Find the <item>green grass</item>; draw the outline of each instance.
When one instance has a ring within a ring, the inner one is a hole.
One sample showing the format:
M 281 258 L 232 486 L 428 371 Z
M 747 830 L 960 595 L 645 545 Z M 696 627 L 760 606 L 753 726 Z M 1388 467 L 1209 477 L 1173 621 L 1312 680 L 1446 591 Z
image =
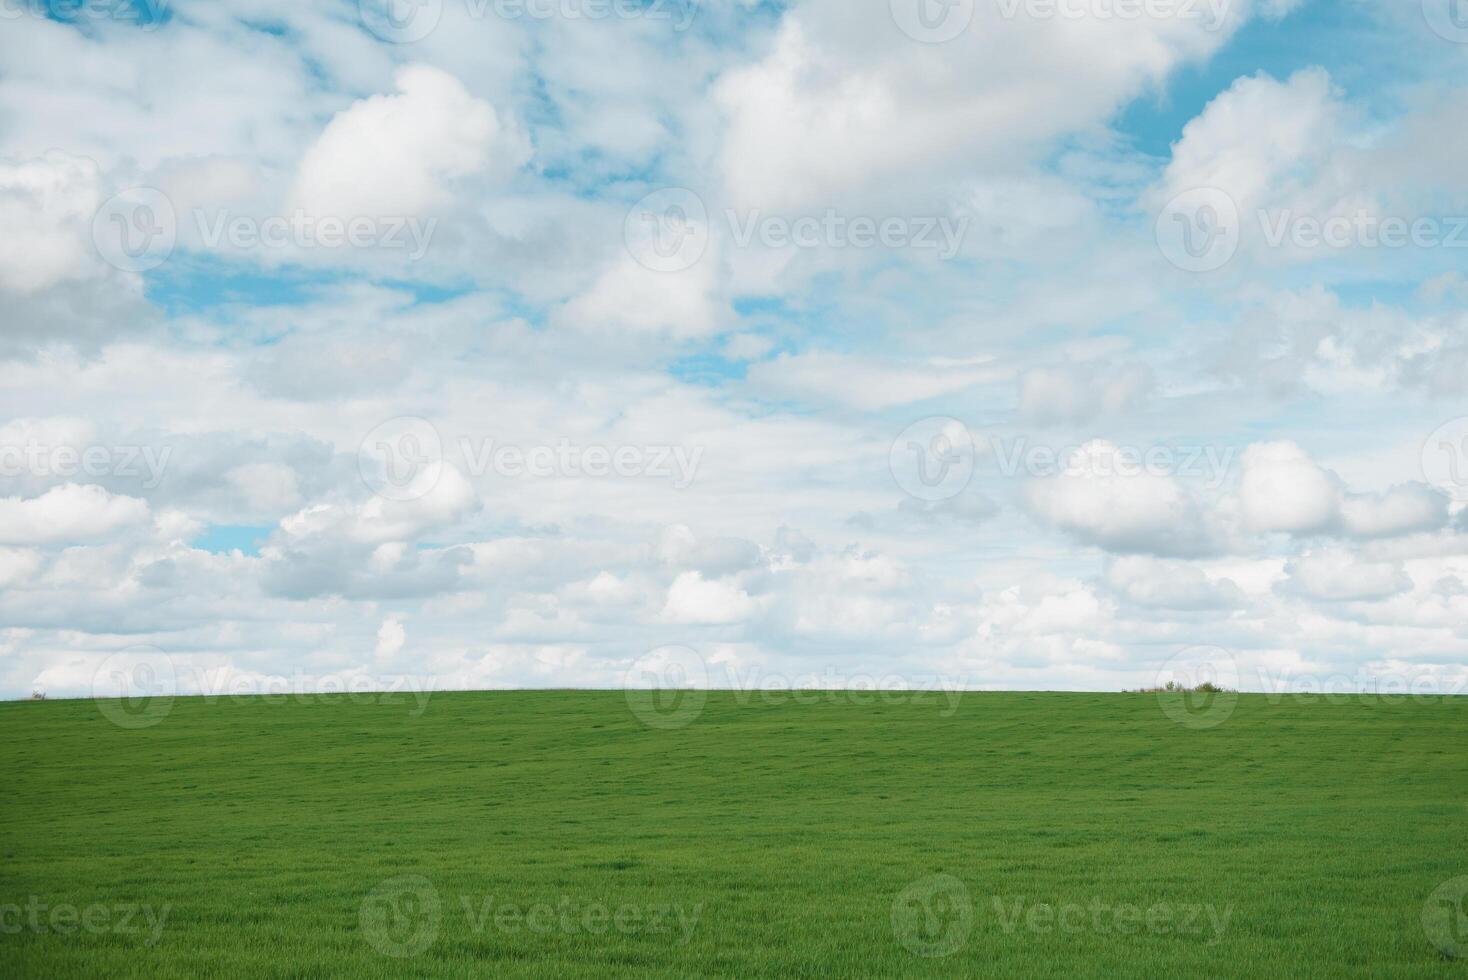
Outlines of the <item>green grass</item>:
M 0 932 L 0 976 L 237 977 L 973 976 L 1468 977 L 1468 961 L 1447 959 L 1428 939 L 1420 917 L 1433 889 L 1468 870 L 1468 699 L 1241 700 L 1219 727 L 1194 731 L 1168 718 L 1155 695 L 967 694 L 952 715 L 941 702 L 854 705 L 847 697 L 772 704 L 716 692 L 691 726 L 661 731 L 639 724 L 619 691 L 436 694 L 419 717 L 411 701 L 182 699 L 152 728 L 119 729 L 90 701 L 0 704 L 0 904 L 40 905 L 39 922 Z M 366 900 L 381 882 L 410 874 L 428 880 L 440 908 Z M 58 905 L 107 912 L 107 926 L 59 936 L 45 920 Z M 559 919 L 532 931 L 492 912 L 543 902 Z M 645 917 L 594 935 L 576 922 L 629 907 Z M 120 908 L 169 909 L 155 944 L 141 912 L 120 932 Z M 393 959 L 373 946 L 425 935 L 433 940 L 419 955 Z M 1096 907 L 1137 909 L 1138 930 L 1122 935 Z M 909 946 L 950 937 L 963 942 L 945 959 L 916 956 Z M 657 909 L 682 910 L 693 930 L 648 928 Z M 1067 930 L 1045 929 L 1043 905 L 1070 907 Z M 932 876 L 952 876 L 963 890 L 943 893 Z

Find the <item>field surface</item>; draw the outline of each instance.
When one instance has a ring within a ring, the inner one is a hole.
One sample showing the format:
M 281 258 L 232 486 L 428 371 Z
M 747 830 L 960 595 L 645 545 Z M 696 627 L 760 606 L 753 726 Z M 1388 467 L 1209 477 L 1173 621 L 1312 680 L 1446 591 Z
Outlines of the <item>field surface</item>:
M 794 976 L 1468 977 L 1468 904 L 1468 792 L 1468 699 L 1282 699 L 1242 696 L 1227 719 L 1208 728 L 1179 723 L 1154 695 L 965 694 L 954 710 L 936 695 L 901 703 L 856 703 L 847 695 L 763 698 L 715 691 L 695 715 L 638 715 L 621 692 L 514 692 L 330 699 L 176 699 L 163 714 L 110 720 L 95 701 L 0 704 L 0 975 L 8 977 L 423 977 Z

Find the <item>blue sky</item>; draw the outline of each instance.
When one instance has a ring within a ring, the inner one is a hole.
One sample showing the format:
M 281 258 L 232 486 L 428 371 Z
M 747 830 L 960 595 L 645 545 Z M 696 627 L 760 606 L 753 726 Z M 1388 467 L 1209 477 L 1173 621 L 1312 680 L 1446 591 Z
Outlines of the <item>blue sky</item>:
M 89 693 L 108 658 L 165 659 L 185 690 L 207 678 L 352 677 L 450 687 L 621 685 L 652 650 L 691 650 L 683 677 L 791 680 L 805 673 L 982 688 L 1120 689 L 1148 684 L 1204 651 L 1248 689 L 1405 680 L 1444 690 L 1468 684 L 1468 335 L 1467 37 L 1452 20 L 1455 1 L 1159 0 L 1128 20 L 1108 0 L 991 0 L 919 9 L 926 0 L 648 5 L 598 17 L 576 0 L 522 7 L 435 0 L 384 21 L 380 3 L 172 0 L 138 20 L 104 4 L 25 10 L 0 32 L 0 284 L 7 310 L 0 357 L 0 693 Z

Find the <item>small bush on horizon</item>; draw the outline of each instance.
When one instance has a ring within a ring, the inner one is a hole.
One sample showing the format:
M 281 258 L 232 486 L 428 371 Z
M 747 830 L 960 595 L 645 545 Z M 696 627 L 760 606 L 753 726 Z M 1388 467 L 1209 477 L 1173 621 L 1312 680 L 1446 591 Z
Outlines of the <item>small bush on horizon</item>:
M 1165 686 L 1140 689 L 1134 692 L 1123 692 L 1127 693 L 1147 694 L 1158 693 L 1199 693 L 1208 694 L 1233 693 L 1228 689 L 1210 682 L 1203 682 L 1195 686 L 1190 687 L 1174 681 L 1168 681 Z

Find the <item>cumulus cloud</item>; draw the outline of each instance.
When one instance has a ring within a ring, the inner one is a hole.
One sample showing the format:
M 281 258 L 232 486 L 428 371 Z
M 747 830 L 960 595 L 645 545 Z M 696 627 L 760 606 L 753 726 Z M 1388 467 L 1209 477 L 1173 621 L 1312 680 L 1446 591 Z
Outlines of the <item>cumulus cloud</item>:
M 1043 425 L 1058 422 L 1083 422 L 1100 415 L 1117 415 L 1139 407 L 1155 385 L 1152 371 L 1144 365 L 1134 364 L 1112 368 L 1102 365 L 1082 365 L 1076 364 L 1036 368 L 1027 371 L 1020 377 L 1019 412 L 1023 420 Z
M 140 525 L 148 520 L 149 510 L 146 501 L 130 497 L 113 495 L 100 486 L 69 483 L 55 487 L 38 497 L 29 499 L 16 497 L 0 498 L 0 544 L 35 544 L 93 540 L 105 537 L 122 529 Z
M 1187 562 L 1156 559 L 1141 555 L 1120 557 L 1108 563 L 1105 575 L 1106 583 L 1131 602 L 1146 607 L 1179 610 L 1212 610 L 1238 607 L 1245 603 L 1244 593 L 1236 583 L 1227 577 L 1212 577 L 1201 568 Z
M 292 205 L 316 216 L 417 216 L 437 209 L 451 200 L 455 180 L 476 175 L 502 174 L 521 164 L 528 154 L 520 136 L 508 127 L 492 105 L 471 95 L 455 77 L 440 69 L 426 65 L 409 65 L 396 71 L 393 94 L 373 96 L 355 103 L 337 114 L 302 158 L 291 195 Z
M 43 561 L 41 553 L 35 549 L 0 547 L 0 589 L 19 585 L 36 577 L 42 566 Z
M 1084 542 L 1113 552 L 1192 556 L 1208 553 L 1216 548 L 1202 508 L 1184 486 L 1171 476 L 1140 468 L 1126 469 L 1118 455 L 1118 446 L 1105 440 L 1092 440 L 1070 454 L 1057 476 L 1030 481 L 1025 488 L 1025 503 L 1034 516 Z
M 991 358 L 980 357 L 965 361 L 943 358 L 907 363 L 888 358 L 811 351 L 798 354 L 785 354 L 751 366 L 746 377 L 753 386 L 776 397 L 833 403 L 869 411 L 940 397 L 977 384 L 1010 377 L 1009 369 L 994 364 Z
M 1362 539 L 1388 537 L 1439 530 L 1449 522 L 1449 500 L 1446 495 L 1420 482 L 1398 485 L 1381 494 L 1346 494 L 1341 501 L 1341 522 L 1347 534 Z
M 1400 563 L 1373 562 L 1363 560 L 1350 552 L 1338 549 L 1310 552 L 1289 562 L 1286 568 L 1288 579 L 1282 588 L 1312 598 L 1333 601 L 1384 599 L 1411 589 L 1413 583 Z
M 1039 150 L 1054 138 L 1099 124 L 1122 102 L 1182 63 L 1213 51 L 1247 15 L 1247 4 L 1232 5 L 1226 24 L 1209 26 L 1197 19 L 1159 18 L 1128 20 L 1003 17 L 1000 9 L 977 3 L 972 25 L 941 45 L 921 45 L 894 28 L 887 3 L 867 0 L 857 17 L 848 2 L 817 0 L 787 12 L 764 58 L 729 71 L 720 80 L 714 94 L 727 119 L 721 164 L 735 204 L 776 210 L 894 195 L 917 199 L 927 180 L 998 167 Z
M 1338 475 L 1319 466 L 1294 442 L 1252 444 L 1243 455 L 1243 473 L 1238 493 L 1244 519 L 1250 529 L 1262 532 L 1283 532 L 1297 535 L 1334 534 L 1363 539 L 1389 537 L 1442 529 L 1449 520 L 1448 497 L 1422 483 L 1401 484 L 1382 493 L 1350 493 Z
M 668 621 L 687 624 L 729 624 L 747 619 L 757 611 L 758 603 L 741 589 L 735 582 L 723 579 L 705 579 L 697 570 L 679 573 L 669 589 L 662 615 Z
M 101 176 L 96 162 L 54 149 L 40 157 L 22 160 L 0 160 L 0 283 L 0 288 L 23 294 L 36 292 L 69 280 L 93 276 L 101 267 L 91 241 L 92 222 L 103 200 Z
M 314 504 L 282 520 L 280 526 L 288 539 L 337 538 L 367 544 L 412 540 L 427 530 L 448 526 L 481 506 L 477 493 L 462 471 L 450 462 L 434 461 L 421 467 L 398 500 L 374 494 L 363 503 L 350 505 L 330 503 Z
M 1238 79 L 1183 128 L 1182 139 L 1175 143 L 1159 196 L 1163 200 L 1189 189 L 1211 187 L 1226 191 L 1244 211 L 1302 193 L 1301 178 L 1313 180 L 1315 171 L 1336 146 L 1347 109 L 1327 72 L 1319 68 L 1303 69 L 1282 82 L 1263 73 Z
M 697 338 L 716 332 L 727 316 L 718 298 L 714 259 L 708 255 L 690 268 L 675 272 L 660 272 L 641 265 L 630 256 L 623 254 L 606 267 L 587 288 L 569 301 L 558 313 L 558 323 L 586 332 L 623 331 L 664 334 L 681 339 Z
M 390 659 L 398 654 L 402 649 L 406 640 L 406 632 L 402 623 L 398 619 L 390 618 L 384 620 L 378 630 L 375 648 L 375 656 L 380 659 Z
M 1291 442 L 1252 444 L 1243 455 L 1243 472 L 1239 493 L 1244 519 L 1250 528 L 1257 531 L 1299 533 L 1324 532 L 1337 523 L 1343 488 L 1339 477 L 1315 464 L 1299 446 Z

